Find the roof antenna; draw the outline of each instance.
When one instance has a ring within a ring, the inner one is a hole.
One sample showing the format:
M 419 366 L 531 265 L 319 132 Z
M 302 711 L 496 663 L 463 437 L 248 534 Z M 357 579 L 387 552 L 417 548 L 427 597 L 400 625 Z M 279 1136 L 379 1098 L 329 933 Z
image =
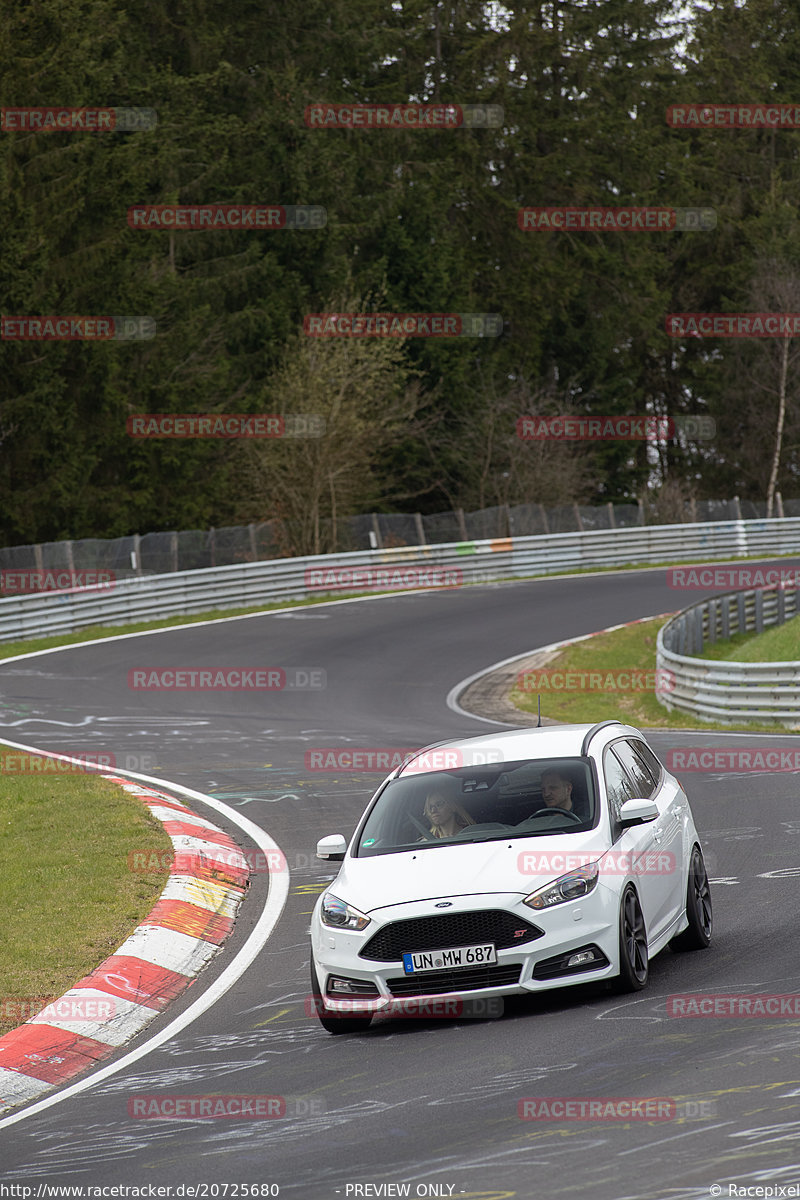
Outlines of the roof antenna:
M 539 693 L 537 696 L 537 703 L 538 717 L 537 728 L 541 727 L 542 722 L 541 719 L 541 696 Z

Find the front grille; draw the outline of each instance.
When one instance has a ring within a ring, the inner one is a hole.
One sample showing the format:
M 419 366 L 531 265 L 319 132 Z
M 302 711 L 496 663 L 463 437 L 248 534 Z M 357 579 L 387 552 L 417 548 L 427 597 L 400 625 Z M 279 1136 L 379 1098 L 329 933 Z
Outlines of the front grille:
M 414 975 L 387 979 L 386 983 L 393 997 L 431 995 L 473 990 L 485 988 L 516 985 L 519 981 L 522 967 L 521 963 L 513 964 L 505 963 L 499 965 L 468 969 L 429 972 L 419 976 Z
M 392 922 L 376 933 L 364 946 L 359 957 L 382 962 L 401 961 L 403 953 L 491 943 L 499 950 L 524 944 L 544 936 L 543 931 L 522 918 L 501 910 L 483 910 L 471 912 L 441 914 Z

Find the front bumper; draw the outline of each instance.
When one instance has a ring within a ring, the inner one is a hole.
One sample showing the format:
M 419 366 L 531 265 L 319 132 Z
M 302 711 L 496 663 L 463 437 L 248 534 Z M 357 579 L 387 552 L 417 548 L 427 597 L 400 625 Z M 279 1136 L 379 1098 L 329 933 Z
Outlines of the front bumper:
M 498 910 L 541 929 L 544 935 L 521 945 L 498 949 L 496 965 L 462 968 L 405 976 L 402 959 L 380 963 L 364 958 L 360 952 L 387 924 L 432 916 L 432 901 L 399 905 L 373 912 L 371 925 L 361 933 L 330 928 L 322 924 L 316 908 L 312 920 L 312 952 L 314 965 L 322 996 L 319 1002 L 324 1012 L 346 1014 L 408 1012 L 450 1002 L 451 1010 L 435 1014 L 459 1016 L 468 1001 L 478 1016 L 482 1008 L 473 1002 L 504 996 L 529 994 L 609 978 L 619 973 L 619 893 L 600 884 L 590 895 L 538 912 L 523 904 L 519 893 L 450 897 L 450 914 Z M 596 947 L 605 965 L 587 964 L 586 968 L 553 974 L 553 960 L 590 947 Z M 373 984 L 378 994 L 373 997 L 336 998 L 327 994 L 331 977 Z M 421 947 L 408 945 L 406 951 L 415 951 Z M 536 978 L 537 966 L 539 975 L 550 973 L 550 977 Z

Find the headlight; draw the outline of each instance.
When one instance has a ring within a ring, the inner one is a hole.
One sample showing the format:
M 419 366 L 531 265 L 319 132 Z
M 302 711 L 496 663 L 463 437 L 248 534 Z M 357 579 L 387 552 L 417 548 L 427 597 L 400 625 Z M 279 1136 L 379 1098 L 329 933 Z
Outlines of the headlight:
M 598 863 L 589 863 L 569 872 L 527 896 L 523 902 L 533 909 L 540 910 L 587 895 L 595 888 L 599 875 Z
M 341 929 L 362 930 L 369 924 L 371 919 L 355 908 L 331 894 L 327 893 L 322 899 L 321 916 L 323 924 Z

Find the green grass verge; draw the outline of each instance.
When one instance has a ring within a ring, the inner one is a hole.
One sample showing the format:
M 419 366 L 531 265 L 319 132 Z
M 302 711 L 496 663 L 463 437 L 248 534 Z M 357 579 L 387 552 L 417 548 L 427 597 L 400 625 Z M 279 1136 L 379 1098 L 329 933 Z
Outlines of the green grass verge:
M 609 719 L 617 719 L 638 727 L 671 729 L 730 730 L 732 726 L 693 719 L 690 713 L 669 712 L 657 701 L 653 691 L 591 690 L 550 690 L 540 687 L 542 716 L 566 723 L 592 723 Z M 669 618 L 661 617 L 631 625 L 607 634 L 601 634 L 568 647 L 549 663 L 545 669 L 571 672 L 636 670 L 651 673 L 655 671 L 657 633 Z M 537 694 L 516 687 L 511 690 L 510 701 L 522 711 L 535 714 L 537 710 Z M 787 731 L 776 723 L 737 723 L 735 727 L 758 732 Z
M 800 660 L 800 617 L 796 616 L 783 625 L 771 628 L 760 634 L 736 634 L 731 639 L 708 644 L 700 657 L 717 660 L 728 660 L 744 662 L 772 662 L 781 661 L 792 662 Z
M 171 853 L 171 840 L 142 803 L 119 787 L 91 773 L 25 774 L 1 770 L 0 775 L 0 873 L 3 901 L 3 935 L 0 939 L 0 1035 L 34 1014 L 19 1005 L 55 998 L 115 951 L 153 907 L 164 886 L 166 875 L 137 873 L 128 868 L 130 851 L 153 848 Z M 20 757 L 23 753 L 0 744 L 3 766 L 11 766 L 5 755 Z

